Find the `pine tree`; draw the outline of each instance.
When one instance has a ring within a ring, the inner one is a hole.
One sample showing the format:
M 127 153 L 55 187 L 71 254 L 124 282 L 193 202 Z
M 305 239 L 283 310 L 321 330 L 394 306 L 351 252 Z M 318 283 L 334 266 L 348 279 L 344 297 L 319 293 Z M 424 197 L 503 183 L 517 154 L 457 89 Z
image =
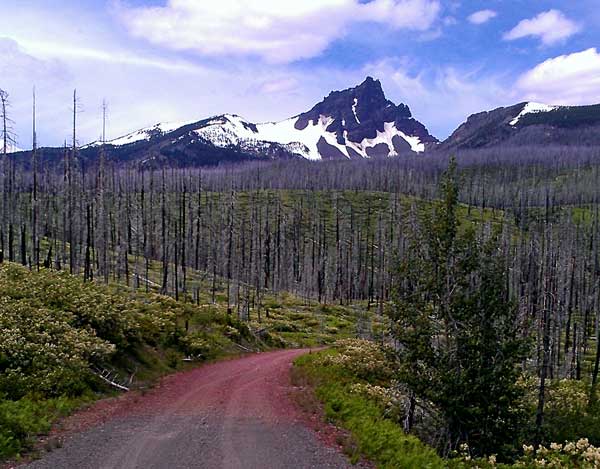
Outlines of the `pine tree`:
M 517 333 L 520 326 L 516 307 L 508 298 L 505 261 L 498 244 L 497 236 L 478 237 L 474 229 L 459 222 L 458 189 L 455 164 L 453 160 L 441 184 L 443 197 L 429 213 L 422 208 L 417 210 L 411 235 L 411 248 L 398 266 L 394 283 L 393 300 L 388 312 L 392 322 L 392 333 L 398 345 L 399 366 L 398 379 L 405 383 L 413 394 L 434 404 L 443 416 L 445 429 L 440 450 L 446 454 L 465 441 L 476 454 L 503 454 L 505 447 L 515 442 L 522 416 L 514 410 L 521 395 L 516 382 L 520 372 L 518 366 L 527 355 L 529 343 Z

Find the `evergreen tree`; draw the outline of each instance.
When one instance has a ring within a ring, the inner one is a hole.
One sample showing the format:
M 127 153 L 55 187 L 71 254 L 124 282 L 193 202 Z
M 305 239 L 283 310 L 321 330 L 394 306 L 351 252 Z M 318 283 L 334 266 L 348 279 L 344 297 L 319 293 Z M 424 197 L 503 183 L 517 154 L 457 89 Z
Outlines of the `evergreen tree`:
M 414 395 L 433 403 L 444 417 L 444 428 L 441 449 L 445 454 L 462 443 L 468 443 L 475 454 L 506 453 L 505 448 L 513 447 L 523 416 L 514 410 L 521 396 L 516 382 L 519 375 L 518 365 L 528 354 L 527 342 L 519 333 L 520 327 L 517 308 L 508 298 L 505 259 L 501 252 L 496 235 L 478 236 L 473 228 L 459 224 L 458 189 L 455 164 L 453 160 L 441 183 L 443 197 L 430 212 L 418 214 L 411 233 L 410 248 L 398 266 L 389 313 L 392 323 L 392 333 L 398 345 L 399 379 L 406 384 Z

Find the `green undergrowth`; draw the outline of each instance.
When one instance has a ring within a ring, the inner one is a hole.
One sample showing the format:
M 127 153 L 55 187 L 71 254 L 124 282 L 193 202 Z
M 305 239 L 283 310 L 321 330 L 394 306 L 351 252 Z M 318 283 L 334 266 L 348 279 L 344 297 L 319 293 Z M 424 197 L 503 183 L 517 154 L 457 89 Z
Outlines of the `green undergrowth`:
M 292 372 L 293 383 L 301 390 L 296 400 L 305 411 L 317 412 L 322 404 L 327 419 L 350 432 L 351 439 L 342 439 L 340 443 L 353 462 L 364 456 L 379 468 L 390 469 L 444 468 L 455 469 L 514 469 L 521 468 L 538 469 L 546 467 L 591 469 L 600 467 L 600 442 L 598 434 L 598 406 L 595 399 L 591 405 L 585 383 L 571 380 L 552 380 L 548 383 L 543 444 L 536 447 L 531 440 L 534 434 L 534 427 L 521 429 L 523 434 L 522 447 L 516 448 L 514 460 L 502 461 L 493 454 L 477 458 L 471 456 L 471 449 L 466 443 L 444 459 L 419 436 L 405 433 L 401 424 L 406 417 L 406 396 L 401 385 L 395 379 L 393 353 L 390 349 L 365 340 L 350 339 L 337 342 L 333 348 L 299 357 Z M 537 385 L 535 378 L 523 376 L 518 383 L 525 391 L 523 401 L 518 404 L 535 419 Z M 415 419 L 415 426 L 432 424 L 436 419 L 423 420 Z M 429 433 L 436 429 L 429 427 Z
M 320 304 L 313 299 L 303 298 L 287 292 L 262 291 L 259 300 L 255 295 L 255 288 L 239 283 L 231 282 L 231 298 L 227 299 L 228 283 L 226 279 L 217 276 L 213 284 L 211 275 L 204 271 L 189 269 L 187 273 L 187 292 L 180 292 L 180 299 L 205 314 L 195 315 L 190 321 L 190 327 L 204 326 L 213 322 L 214 315 L 223 317 L 227 316 L 248 326 L 264 345 L 274 348 L 287 348 L 310 347 L 330 344 L 340 339 L 354 337 L 359 333 L 357 327 L 358 323 L 367 330 L 361 332 L 377 337 L 386 330 L 385 319 L 369 309 L 366 301 L 357 301 L 352 304 Z M 158 294 L 162 265 L 156 261 L 150 261 L 148 271 L 149 285 L 140 285 L 140 290 L 148 289 L 149 293 Z M 252 296 L 248 299 L 243 293 L 252 289 Z M 241 295 L 236 294 L 238 287 Z
M 17 455 L 25 449 L 30 448 L 34 441 L 34 436 L 40 434 L 48 432 L 56 419 L 66 416 L 82 406 L 91 402 L 97 397 L 89 393 L 76 397 L 63 396 L 56 398 L 44 398 L 40 396 L 27 396 L 15 401 L 6 398 L 0 399 L 0 459 Z
M 370 381 L 377 381 L 377 377 L 367 375 L 362 379 L 355 373 L 350 373 L 343 367 L 330 364 L 325 366 L 322 359 L 328 356 L 333 357 L 339 352 L 331 350 L 302 356 L 295 361 L 295 379 L 299 380 L 299 374 L 314 387 L 317 397 L 323 402 L 326 417 L 351 432 L 355 445 L 349 445 L 349 454 L 354 463 L 361 456 L 365 456 L 379 468 L 388 469 L 413 468 L 444 468 L 444 462 L 433 449 L 428 447 L 417 438 L 411 435 L 406 435 L 400 426 L 385 417 L 383 409 L 373 401 L 359 394 L 352 392 L 352 385 L 359 383 L 366 383 Z

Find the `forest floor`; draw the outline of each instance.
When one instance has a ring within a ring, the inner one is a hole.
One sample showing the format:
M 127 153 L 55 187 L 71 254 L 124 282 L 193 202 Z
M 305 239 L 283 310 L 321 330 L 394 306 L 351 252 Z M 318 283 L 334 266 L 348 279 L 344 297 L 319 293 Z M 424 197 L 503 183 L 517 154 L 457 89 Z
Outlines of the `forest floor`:
M 338 468 L 353 467 L 342 453 L 334 429 L 323 428 L 321 432 L 294 401 L 295 389 L 289 380 L 293 359 L 310 352 L 309 348 L 252 354 L 236 359 L 208 364 L 190 371 L 180 372 L 166 377 L 146 393 L 133 392 L 111 399 L 102 400 L 64 420 L 47 438 L 42 447 L 50 450 L 39 459 L 21 467 L 41 469 L 59 467 L 64 469 L 155 468 Z

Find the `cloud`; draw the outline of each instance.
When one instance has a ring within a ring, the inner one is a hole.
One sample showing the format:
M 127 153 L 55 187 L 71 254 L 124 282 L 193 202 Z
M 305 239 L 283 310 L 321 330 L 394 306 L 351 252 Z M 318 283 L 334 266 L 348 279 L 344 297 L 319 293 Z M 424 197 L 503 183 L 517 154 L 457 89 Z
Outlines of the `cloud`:
M 517 82 L 517 89 L 523 98 L 555 104 L 580 105 L 600 102 L 600 54 L 595 47 L 580 52 L 558 56 L 544 61 L 522 75 Z
M 81 46 L 71 44 L 62 42 L 40 41 L 34 41 L 25 39 L 19 41 L 20 46 L 27 52 L 35 55 L 39 57 L 56 58 L 64 59 L 69 58 L 80 60 L 87 60 L 145 67 L 156 68 L 175 71 L 190 72 L 201 72 L 204 70 L 201 66 L 182 60 L 168 60 L 144 55 L 125 50 L 115 50 Z
M 3 86 L 8 86 L 13 83 L 18 81 L 17 77 L 29 74 L 32 80 L 36 80 L 41 79 L 45 81 L 50 80 L 65 76 L 66 72 L 65 68 L 58 61 L 52 61 L 42 60 L 27 53 L 20 46 L 17 42 L 9 38 L 0 37 L 0 76 L 2 76 Z
M 560 11 L 552 9 L 541 13 L 534 18 L 522 20 L 511 30 L 507 32 L 503 36 L 505 40 L 514 40 L 530 36 L 539 38 L 544 45 L 551 45 L 564 40 L 580 31 L 580 25 L 569 19 Z
M 497 16 L 497 12 L 493 10 L 488 9 L 484 9 L 476 12 L 472 14 L 467 18 L 470 23 L 478 25 L 483 24 L 487 22 Z
M 363 4 L 358 0 L 306 0 L 290 2 L 278 0 L 169 0 L 166 6 L 130 8 L 118 3 L 115 12 L 132 35 L 173 50 L 193 51 L 208 56 L 250 56 L 259 57 L 271 63 L 286 63 L 318 56 L 334 41 L 346 35 L 352 26 L 360 23 L 373 22 L 385 25 L 390 28 L 423 31 L 428 30 L 437 18 L 441 8 L 439 0 L 374 0 Z
M 433 135 L 442 140 L 446 137 L 471 114 L 505 105 L 512 104 L 510 94 L 504 86 L 507 80 L 506 76 L 482 74 L 480 70 L 459 69 L 451 66 L 443 66 L 430 70 L 421 70 L 417 73 L 410 73 L 416 67 L 407 59 L 386 59 L 366 66 L 362 72 L 381 78 L 384 88 L 390 99 L 409 105 L 414 117 L 425 124 Z

